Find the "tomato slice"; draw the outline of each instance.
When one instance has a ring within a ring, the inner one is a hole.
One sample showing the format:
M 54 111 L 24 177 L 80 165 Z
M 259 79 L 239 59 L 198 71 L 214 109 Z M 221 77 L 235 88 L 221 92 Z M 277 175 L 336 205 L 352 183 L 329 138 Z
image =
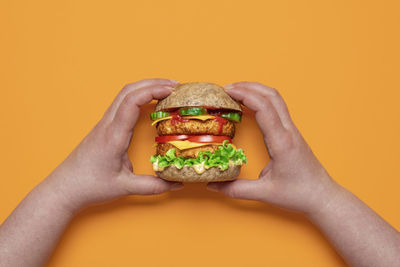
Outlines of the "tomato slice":
M 231 138 L 227 136 L 223 136 L 207 135 L 192 135 L 194 136 L 189 136 L 189 138 L 187 140 L 191 142 L 204 143 L 221 143 L 225 140 L 227 140 L 230 142 L 232 142 Z
M 166 143 L 170 141 L 182 141 L 187 140 L 191 142 L 200 143 L 221 143 L 226 140 L 227 140 L 231 143 L 232 141 L 230 137 L 226 136 L 203 135 L 166 135 L 164 136 L 159 136 L 155 137 L 155 141 L 158 143 Z
M 166 143 L 170 141 L 185 140 L 187 140 L 189 137 L 189 135 L 167 135 L 165 136 L 159 136 L 155 137 L 155 141 L 158 143 Z

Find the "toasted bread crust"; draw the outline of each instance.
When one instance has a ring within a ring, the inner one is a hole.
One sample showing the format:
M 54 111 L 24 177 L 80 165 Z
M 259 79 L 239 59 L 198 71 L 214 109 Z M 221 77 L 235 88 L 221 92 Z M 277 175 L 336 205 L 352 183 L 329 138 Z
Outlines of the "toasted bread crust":
M 238 176 L 240 172 L 241 165 L 237 165 L 231 166 L 226 170 L 222 171 L 217 167 L 212 167 L 208 169 L 201 174 L 196 173 L 192 166 L 185 166 L 181 169 L 178 169 L 176 166 L 172 165 L 160 172 L 155 172 L 159 177 L 165 180 L 171 181 L 186 182 L 211 182 L 226 181 L 235 180 Z
M 205 106 L 210 107 L 233 110 L 238 111 L 242 111 L 240 104 L 233 99 L 227 94 L 223 88 L 215 84 L 211 83 L 197 82 L 192 83 L 187 83 L 181 84 L 175 88 L 171 94 L 167 97 L 159 101 L 156 106 L 155 111 L 160 111 L 169 109 L 173 108 Z

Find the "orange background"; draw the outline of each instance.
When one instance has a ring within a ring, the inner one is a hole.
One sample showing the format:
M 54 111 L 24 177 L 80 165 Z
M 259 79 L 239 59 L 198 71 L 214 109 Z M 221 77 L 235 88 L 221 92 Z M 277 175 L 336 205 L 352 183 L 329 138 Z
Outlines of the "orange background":
M 210 0 L 128 1 L 21 1 L 3 0 L 0 4 L 0 75 L 1 87 L 0 110 L 0 160 L 2 175 L 0 182 L 0 222 L 4 220 L 29 191 L 53 170 L 91 129 L 125 83 L 151 77 L 165 77 L 182 81 L 206 81 L 224 84 L 241 80 L 259 81 L 279 89 L 286 100 L 295 122 L 323 164 L 337 181 L 354 192 L 394 226 L 400 228 L 399 160 L 400 142 L 399 106 L 400 78 L 399 1 L 287 1 L 215 1 Z M 260 203 L 232 200 L 206 190 L 203 184 L 191 184 L 182 191 L 155 197 L 131 197 L 83 211 L 73 220 L 50 262 L 50 266 L 338 266 L 344 264 L 320 233 L 303 217 Z M 247 152 L 249 162 L 242 170 L 241 178 L 255 178 L 268 160 L 260 134 L 251 114 L 247 113 L 234 141 Z M 136 130 L 130 155 L 137 173 L 152 173 L 149 157 L 154 152 L 152 145 L 155 132 L 147 118 L 152 106 L 146 106 Z

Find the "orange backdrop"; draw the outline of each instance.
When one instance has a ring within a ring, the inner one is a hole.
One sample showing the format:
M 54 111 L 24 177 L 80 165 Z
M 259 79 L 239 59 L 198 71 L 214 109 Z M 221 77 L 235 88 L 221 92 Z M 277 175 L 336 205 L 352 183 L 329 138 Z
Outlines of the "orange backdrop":
M 286 100 L 295 122 L 321 161 L 335 179 L 356 194 L 396 227 L 400 227 L 399 163 L 400 137 L 399 114 L 400 80 L 399 1 L 320 1 L 316 0 L 294 1 L 227 1 L 204 0 L 134 1 L 123 0 L 105 1 L 22 1 L 2 0 L 0 11 L 0 75 L 1 87 L 0 110 L 0 161 L 2 176 L 0 183 L 0 222 L 4 220 L 29 191 L 55 168 L 91 129 L 124 84 L 148 77 L 164 77 L 183 81 L 206 81 L 224 84 L 241 80 L 259 81 L 279 89 Z M 71 223 L 50 262 L 50 266 L 336 266 L 344 264 L 320 233 L 304 217 L 259 203 L 233 200 L 205 190 L 204 184 L 190 184 L 184 190 L 155 197 L 131 197 L 83 211 Z M 246 151 L 250 163 L 242 169 L 241 178 L 255 178 L 268 160 L 261 136 L 251 114 L 246 112 L 234 142 Z M 152 146 L 155 133 L 148 119 L 151 105 L 143 108 L 142 118 L 137 126 L 130 155 L 137 173 L 153 173 L 148 158 L 154 151 Z

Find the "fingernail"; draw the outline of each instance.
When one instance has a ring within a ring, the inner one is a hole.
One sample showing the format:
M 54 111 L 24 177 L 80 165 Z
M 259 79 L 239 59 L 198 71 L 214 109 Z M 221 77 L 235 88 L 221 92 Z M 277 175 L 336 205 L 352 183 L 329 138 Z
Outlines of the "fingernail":
M 173 191 L 176 191 L 181 189 L 185 186 L 181 183 L 174 183 L 171 185 L 171 189 L 169 190 Z
M 178 84 L 179 82 L 180 81 L 174 80 L 169 80 L 173 83 Z
M 165 86 L 166 89 L 173 90 L 174 88 L 175 87 L 169 86 Z
M 208 184 L 206 188 L 211 191 L 216 192 L 218 192 L 218 186 L 215 184 Z
M 228 84 L 223 87 L 227 90 L 228 90 L 232 89 L 234 86 L 232 83 L 230 84 Z

